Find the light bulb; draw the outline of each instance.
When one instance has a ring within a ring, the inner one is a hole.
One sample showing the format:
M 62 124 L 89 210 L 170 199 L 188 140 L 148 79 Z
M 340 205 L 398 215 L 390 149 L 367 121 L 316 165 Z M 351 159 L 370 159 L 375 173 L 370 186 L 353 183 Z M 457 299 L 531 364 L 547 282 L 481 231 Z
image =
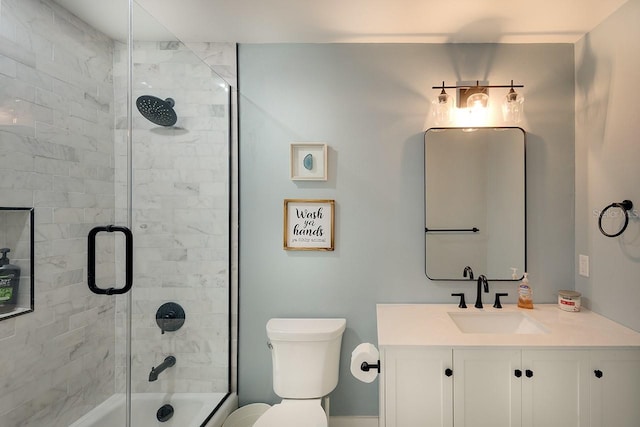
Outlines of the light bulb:
M 485 93 L 474 93 L 468 97 L 467 102 L 467 108 L 472 109 L 486 108 L 488 104 L 489 96 Z

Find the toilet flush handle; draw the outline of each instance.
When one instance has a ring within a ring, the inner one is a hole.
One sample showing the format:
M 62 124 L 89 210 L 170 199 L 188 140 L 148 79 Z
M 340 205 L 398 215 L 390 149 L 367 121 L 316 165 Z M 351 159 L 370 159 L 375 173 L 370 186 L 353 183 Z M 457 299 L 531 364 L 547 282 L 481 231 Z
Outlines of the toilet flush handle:
M 267 347 L 271 350 L 273 350 L 273 347 L 270 341 L 267 341 Z

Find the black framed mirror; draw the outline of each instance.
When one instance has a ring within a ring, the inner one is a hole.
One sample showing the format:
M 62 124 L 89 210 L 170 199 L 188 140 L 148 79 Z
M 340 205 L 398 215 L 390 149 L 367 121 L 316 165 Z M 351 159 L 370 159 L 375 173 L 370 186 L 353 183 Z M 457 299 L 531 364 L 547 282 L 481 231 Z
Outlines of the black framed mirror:
M 525 131 L 518 127 L 494 127 L 490 128 L 431 128 L 425 132 L 425 214 L 426 276 L 433 280 L 469 280 L 472 274 L 462 275 L 468 266 L 476 277 L 483 273 L 489 280 L 513 280 L 513 268 L 517 271 L 516 275 L 519 280 L 526 269 L 526 200 Z

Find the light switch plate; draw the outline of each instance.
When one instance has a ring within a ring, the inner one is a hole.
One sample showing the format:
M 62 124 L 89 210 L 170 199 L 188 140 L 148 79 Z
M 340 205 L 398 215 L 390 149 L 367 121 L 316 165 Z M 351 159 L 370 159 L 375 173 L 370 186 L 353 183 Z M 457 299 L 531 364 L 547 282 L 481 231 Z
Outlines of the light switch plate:
M 580 254 L 579 257 L 579 275 L 586 277 L 589 277 L 589 256 Z

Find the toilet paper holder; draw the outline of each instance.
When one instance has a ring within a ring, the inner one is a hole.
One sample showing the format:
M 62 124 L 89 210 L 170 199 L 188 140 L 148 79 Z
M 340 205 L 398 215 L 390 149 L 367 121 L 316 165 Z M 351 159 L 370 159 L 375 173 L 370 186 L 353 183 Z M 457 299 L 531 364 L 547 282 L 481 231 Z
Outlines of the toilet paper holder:
M 369 372 L 372 369 L 376 369 L 379 374 L 380 372 L 380 359 L 379 361 L 378 359 L 377 364 L 370 364 L 367 362 L 366 361 L 361 363 L 360 369 L 365 372 Z

